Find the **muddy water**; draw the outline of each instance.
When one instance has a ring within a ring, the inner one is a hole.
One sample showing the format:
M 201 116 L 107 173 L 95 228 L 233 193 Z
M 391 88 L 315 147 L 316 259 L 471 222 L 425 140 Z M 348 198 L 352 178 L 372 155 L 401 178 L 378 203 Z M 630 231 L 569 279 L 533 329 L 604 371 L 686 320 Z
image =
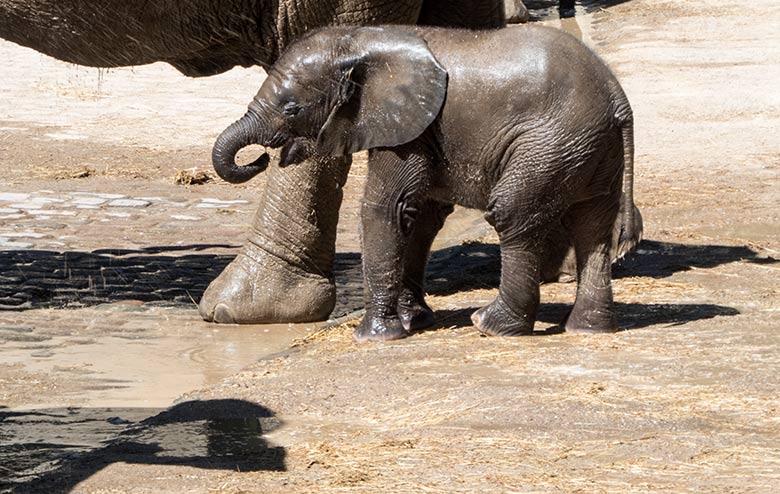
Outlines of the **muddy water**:
M 38 381 L 42 390 L 58 389 L 53 393 L 28 392 L 27 396 L 10 402 L 12 406 L 33 407 L 77 406 L 84 407 L 165 407 L 186 391 L 214 384 L 257 360 L 287 350 L 293 341 L 320 327 L 323 323 L 237 326 L 209 324 L 201 321 L 191 302 L 162 306 L 133 300 L 111 304 L 107 298 L 106 303 L 70 310 L 44 307 L 0 316 L 0 365 L 32 377 L 18 378 Z M 362 283 L 357 235 L 340 237 L 337 273 L 339 301 L 332 317 L 339 317 L 362 308 Z M 460 245 L 464 240 L 484 235 L 489 229 L 480 212 L 458 209 L 449 219 L 436 243 L 436 250 Z M 340 226 L 347 232 L 358 232 L 356 217 L 347 215 Z M 72 266 L 88 273 L 100 268 L 88 265 L 95 259 L 89 258 L 84 263 Z M 437 273 L 446 272 L 446 260 L 433 263 Z M 99 292 L 95 298 L 110 297 L 110 293 Z M 352 196 L 349 201 L 356 202 L 358 196 Z M 28 273 L 27 283 L 33 283 Z
M 61 387 L 63 392 L 51 395 L 50 401 L 41 401 L 35 396 L 34 408 L 51 406 L 108 407 L 168 407 L 176 397 L 193 388 L 216 382 L 265 356 L 286 350 L 294 339 L 305 335 L 312 329 L 311 325 L 254 326 L 250 327 L 197 325 L 203 328 L 188 327 L 176 318 L 172 321 L 155 323 L 152 330 L 138 332 L 112 331 L 108 328 L 78 329 L 65 336 L 48 334 L 44 329 L 0 327 L 0 362 L 44 380 L 47 387 Z M 197 317 L 196 311 L 187 311 L 190 317 Z M 102 314 L 93 312 L 94 317 L 100 318 Z M 79 336 L 86 331 L 88 336 Z

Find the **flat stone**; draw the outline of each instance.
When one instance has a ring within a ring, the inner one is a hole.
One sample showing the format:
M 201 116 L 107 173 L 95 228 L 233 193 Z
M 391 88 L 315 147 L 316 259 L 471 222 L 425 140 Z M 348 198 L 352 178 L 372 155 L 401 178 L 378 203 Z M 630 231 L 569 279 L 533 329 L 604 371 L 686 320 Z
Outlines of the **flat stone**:
M 45 234 L 32 232 L 14 232 L 10 233 L 0 233 L 0 237 L 9 238 L 32 238 L 37 239 L 44 238 L 50 236 Z
M 115 207 L 146 207 L 152 204 L 148 201 L 139 199 L 119 199 L 108 202 L 108 206 Z
M 108 200 L 105 198 L 85 196 L 81 196 L 73 198 L 71 202 L 76 205 L 93 206 L 104 204 Z
M 83 140 L 87 139 L 87 136 L 83 135 L 76 134 L 60 133 L 48 133 L 44 136 L 55 140 Z
M 127 218 L 131 216 L 131 213 L 121 212 L 110 212 L 106 213 L 107 216 L 123 218 Z M 103 221 L 109 221 L 107 220 L 100 220 Z
M 176 220 L 189 221 L 194 221 L 203 220 L 201 219 L 203 218 L 194 216 L 178 215 L 171 215 L 171 218 Z
M 19 210 L 17 209 L 5 208 L 0 208 L 0 214 L 14 214 L 19 213 Z
M 37 204 L 44 204 L 61 203 L 65 202 L 65 199 L 45 197 L 33 197 L 28 201 Z
M 0 219 L 19 219 L 25 217 L 25 215 L 21 214 L 11 214 L 7 215 L 4 215 L 0 216 Z
M 245 200 L 225 200 L 210 198 L 202 198 L 201 203 L 221 204 L 249 204 L 249 201 Z
M 89 196 L 101 198 L 106 199 L 121 199 L 127 196 L 120 194 L 109 194 L 89 192 L 79 191 L 77 192 L 72 192 L 71 195 L 76 196 Z
M 0 201 L 10 202 L 25 201 L 31 196 L 29 194 L 17 193 L 12 193 L 0 192 Z
M 25 327 L 19 326 L 8 326 L 0 325 L 0 331 L 4 331 L 18 333 L 31 333 L 33 332 L 33 328 L 24 326 Z
M 37 209 L 41 209 L 44 205 L 40 203 L 28 202 L 23 202 L 21 203 L 15 203 L 8 205 L 12 208 L 14 208 L 22 210 Z
M 32 243 L 7 241 L 0 237 L 0 247 L 19 248 L 30 248 L 34 245 Z
M 62 210 L 52 210 L 34 209 L 27 212 L 32 215 L 37 215 L 58 216 L 75 216 L 76 212 L 72 211 Z
M 91 205 L 77 205 L 76 207 L 77 209 L 88 210 L 100 209 L 100 207 L 99 206 Z

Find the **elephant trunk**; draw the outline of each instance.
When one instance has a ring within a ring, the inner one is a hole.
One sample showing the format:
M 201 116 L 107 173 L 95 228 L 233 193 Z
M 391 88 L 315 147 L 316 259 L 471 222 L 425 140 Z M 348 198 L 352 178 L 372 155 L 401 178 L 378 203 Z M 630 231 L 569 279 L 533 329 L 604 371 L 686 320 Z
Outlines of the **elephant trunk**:
M 250 110 L 240 119 L 225 129 L 215 142 L 212 153 L 212 160 L 214 169 L 221 178 L 231 183 L 242 183 L 249 180 L 266 169 L 271 159 L 266 151 L 252 163 L 241 166 L 236 164 L 235 157 L 241 149 L 252 144 L 264 144 L 264 139 L 259 134 L 258 130 L 263 128 L 257 114 Z

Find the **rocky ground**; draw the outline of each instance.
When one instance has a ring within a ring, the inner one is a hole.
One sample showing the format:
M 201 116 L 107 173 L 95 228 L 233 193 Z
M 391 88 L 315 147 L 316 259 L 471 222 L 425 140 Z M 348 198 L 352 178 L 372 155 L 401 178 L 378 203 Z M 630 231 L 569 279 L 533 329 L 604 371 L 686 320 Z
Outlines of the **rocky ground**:
M 484 338 L 469 323 L 469 313 L 494 298 L 499 274 L 490 235 L 441 252 L 430 281 L 430 301 L 440 320 L 436 327 L 399 342 L 357 345 L 349 339 L 354 320 L 321 332 L 308 331 L 287 350 L 267 357 L 217 384 L 184 394 L 170 413 L 141 423 L 146 414 L 117 412 L 116 428 L 125 432 L 94 450 L 65 458 L 51 468 L 54 473 L 23 484 L 32 492 L 62 488 L 87 493 L 132 492 L 287 492 L 772 493 L 780 488 L 780 280 L 780 139 L 780 101 L 775 82 L 780 79 L 780 7 L 773 0 L 728 4 L 711 0 L 629 0 L 579 18 L 581 32 L 616 71 L 633 105 L 637 125 L 637 199 L 645 219 L 645 239 L 638 254 L 615 269 L 615 295 L 622 332 L 613 335 L 571 336 L 555 327 L 573 299 L 573 284 L 545 284 L 536 336 L 516 339 Z M 3 224 L 3 233 L 44 233 L 44 237 L 3 235 L 3 266 L 19 266 L 30 245 L 58 263 L 72 251 L 97 257 L 111 255 L 94 249 L 137 249 L 141 257 L 162 254 L 148 247 L 183 245 L 163 253 L 172 264 L 196 262 L 180 254 L 213 255 L 213 269 L 232 252 L 251 213 L 248 204 L 227 201 L 251 200 L 262 181 L 241 189 L 218 183 L 185 187 L 171 184 L 176 171 L 203 165 L 209 139 L 242 110 L 245 93 L 228 102 L 236 111 L 205 123 L 179 107 L 154 111 L 183 114 L 177 129 L 193 127 L 191 146 L 163 136 L 148 117 L 145 99 L 108 110 L 84 97 L 84 125 L 75 130 L 28 128 L 18 122 L 6 123 L 0 148 L 11 165 L 0 171 L 4 194 L 20 194 L 2 204 Z M 36 308 L 2 313 L 3 337 L 17 327 L 55 327 L 63 312 L 94 319 L 97 308 L 86 298 L 81 309 Z M 40 403 L 69 403 L 50 388 L 26 394 L 14 367 L 0 365 L 0 392 L 15 409 Z M 121 317 L 198 317 L 183 293 L 157 294 L 166 304 L 145 304 Z M 2 419 L 21 437 L 40 417 L 0 410 Z M 104 111 L 138 141 L 117 143 L 100 122 Z M 34 220 L 35 204 L 75 214 Z M 60 411 L 41 422 L 69 424 L 78 418 Z M 42 103 L 34 98 L 13 103 L 34 113 Z M 358 165 L 351 181 L 350 197 L 356 196 L 362 170 Z M 29 301 L 18 291 L 2 303 L 19 306 Z M 189 277 L 193 286 L 203 286 L 211 271 Z M 68 330 L 74 338 L 88 330 L 74 323 Z M 89 137 L 81 140 L 55 138 L 69 132 Z M 353 198 L 344 215 L 354 220 Z M 70 179 L 82 166 L 89 176 Z M 344 234 L 342 248 L 354 240 Z M 40 202 L 50 196 L 64 202 Z

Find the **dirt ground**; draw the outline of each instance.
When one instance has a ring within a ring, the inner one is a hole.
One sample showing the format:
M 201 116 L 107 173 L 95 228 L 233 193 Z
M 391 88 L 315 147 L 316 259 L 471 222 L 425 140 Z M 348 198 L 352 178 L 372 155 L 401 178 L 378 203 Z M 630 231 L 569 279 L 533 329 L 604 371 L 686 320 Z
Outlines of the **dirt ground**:
M 638 253 L 615 269 L 615 297 L 622 331 L 613 335 L 575 336 L 561 333 L 556 326 L 573 300 L 573 284 L 544 284 L 536 336 L 512 339 L 481 337 L 469 323 L 469 314 L 495 297 L 498 275 L 496 260 L 431 276 L 429 300 L 439 316 L 437 327 L 398 342 L 357 345 L 349 339 L 355 320 L 302 337 L 287 350 L 267 357 L 215 385 L 184 394 L 178 401 L 184 423 L 212 423 L 200 432 L 164 429 L 170 422 L 150 422 L 131 434 L 133 441 L 110 445 L 89 457 L 66 460 L 46 489 L 62 484 L 80 493 L 440 492 L 555 493 L 772 493 L 780 491 L 780 141 L 780 33 L 780 6 L 773 0 L 726 4 L 713 0 L 629 0 L 579 18 L 583 34 L 617 73 L 632 103 L 636 124 L 637 201 L 645 219 L 645 238 Z M 194 130 L 187 145 L 156 128 L 143 99 L 105 110 L 105 101 L 87 104 L 82 127 L 25 130 L 1 129 L 23 141 L 0 140 L 0 150 L 22 169 L 1 168 L 0 180 L 12 190 L 66 189 L 97 184 L 109 189 L 165 187 L 177 169 L 200 167 L 210 139 L 242 111 L 256 84 L 242 92 L 197 105 L 218 110 L 220 117 L 204 121 L 188 110 L 177 125 Z M 460 258 L 491 258 L 498 250 L 489 235 L 448 252 L 446 259 L 459 266 Z M 214 438 L 203 451 L 165 459 L 165 443 L 213 436 L 241 447 L 229 449 Z M 214 183 L 180 192 L 250 199 L 262 185 L 261 181 L 241 188 Z M 228 430 L 205 419 L 258 417 L 258 421 Z M 207 232 L 181 229 L 188 243 L 208 241 Z M 37 113 L 42 102 L 18 100 L 13 106 Z M 74 180 L 66 176 L 79 168 L 93 167 L 93 176 Z M 83 134 L 87 139 L 42 139 L 43 134 Z M 113 118 L 133 141 L 99 123 Z M 357 194 L 363 169 L 357 166 L 348 193 Z M 29 311 L 6 323 L 19 324 L 41 312 Z M 27 397 L 8 404 L 23 408 L 41 397 Z M 232 73 L 238 86 L 256 75 Z M 354 220 L 354 199 L 344 216 Z

